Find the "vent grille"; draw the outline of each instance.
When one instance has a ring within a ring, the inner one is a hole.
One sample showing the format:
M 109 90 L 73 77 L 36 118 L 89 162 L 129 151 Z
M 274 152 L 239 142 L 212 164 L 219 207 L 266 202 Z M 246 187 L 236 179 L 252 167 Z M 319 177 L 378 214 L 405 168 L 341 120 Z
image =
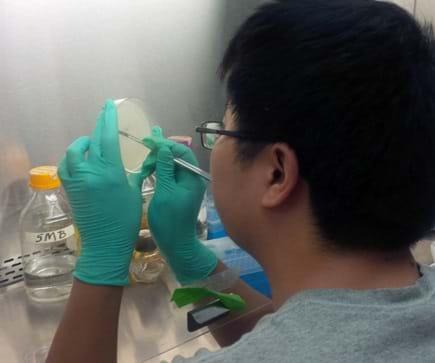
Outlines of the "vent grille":
M 17 283 L 23 280 L 22 255 L 17 255 L 19 256 L 10 257 L 1 262 L 0 269 L 0 288 Z
M 4 287 L 23 281 L 24 277 L 23 268 L 22 262 L 23 256 L 21 255 L 9 257 L 2 261 L 0 259 L 0 288 Z M 44 253 L 54 255 L 61 253 L 65 253 L 67 251 L 72 254 L 74 253 L 64 244 L 55 246 L 55 248 L 49 248 L 38 251 L 33 252 L 32 255 L 38 255 Z M 24 257 L 29 257 L 30 255 L 26 254 Z

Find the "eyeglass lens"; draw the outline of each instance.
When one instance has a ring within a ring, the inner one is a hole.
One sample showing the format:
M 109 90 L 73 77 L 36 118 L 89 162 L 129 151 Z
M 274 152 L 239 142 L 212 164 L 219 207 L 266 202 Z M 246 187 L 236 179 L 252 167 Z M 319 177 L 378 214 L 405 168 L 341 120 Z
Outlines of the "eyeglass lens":
M 204 146 L 208 149 L 212 149 L 214 146 L 219 135 L 218 134 L 208 133 L 206 133 L 206 132 L 202 134 L 202 141 Z M 203 125 L 205 126 L 203 127 L 215 130 L 223 130 L 222 123 L 216 122 L 209 122 Z

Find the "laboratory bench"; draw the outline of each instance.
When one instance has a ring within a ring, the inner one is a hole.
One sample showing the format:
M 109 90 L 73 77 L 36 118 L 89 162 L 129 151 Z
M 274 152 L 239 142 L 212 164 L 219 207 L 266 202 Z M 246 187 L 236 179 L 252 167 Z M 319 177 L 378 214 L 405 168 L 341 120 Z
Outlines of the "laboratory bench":
M 138 284 L 125 288 L 120 313 L 118 340 L 118 363 L 155 363 L 164 360 L 170 362 L 174 356 L 179 354 L 186 357 L 192 356 L 199 349 L 203 347 L 213 351 L 219 349 L 218 345 L 206 328 L 190 333 L 187 330 L 186 314 L 192 307 L 178 308 L 170 301 L 171 293 L 177 285 L 170 271 L 165 271 L 162 277 L 154 284 L 146 285 Z M 23 281 L 4 288 L 0 289 L 0 362 L 13 363 L 44 362 L 41 358 L 46 352 L 54 335 L 62 314 L 66 301 L 53 303 L 36 303 L 29 300 L 26 295 Z

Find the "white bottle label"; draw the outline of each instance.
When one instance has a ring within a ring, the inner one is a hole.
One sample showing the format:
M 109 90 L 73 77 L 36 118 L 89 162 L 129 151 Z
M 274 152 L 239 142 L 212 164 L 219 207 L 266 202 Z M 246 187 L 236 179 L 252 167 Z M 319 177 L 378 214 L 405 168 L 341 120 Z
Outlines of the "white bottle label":
M 32 242 L 36 244 L 50 243 L 62 241 L 74 235 L 75 233 L 74 227 L 71 223 L 71 225 L 64 228 L 52 231 L 39 233 L 30 233 L 26 232 L 25 237 L 26 241 Z

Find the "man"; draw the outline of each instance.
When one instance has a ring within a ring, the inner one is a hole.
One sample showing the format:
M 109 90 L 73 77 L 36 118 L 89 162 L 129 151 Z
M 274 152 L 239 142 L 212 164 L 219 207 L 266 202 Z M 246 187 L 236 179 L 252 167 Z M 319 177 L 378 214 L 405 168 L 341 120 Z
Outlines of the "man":
M 273 313 L 266 316 L 249 332 L 234 344 L 215 353 L 202 352 L 187 362 L 434 362 L 435 355 L 435 271 L 414 262 L 408 248 L 431 228 L 435 219 L 435 75 L 434 40 L 432 32 L 419 26 L 411 16 L 395 5 L 371 0 L 295 0 L 274 2 L 262 7 L 243 24 L 229 46 L 222 64 L 222 74 L 227 80 L 229 100 L 222 131 L 206 124 L 201 129 L 208 148 L 213 148 L 211 159 L 212 187 L 218 211 L 230 236 L 262 264 L 271 283 Z M 78 139 L 68 150 L 59 170 L 83 239 L 83 249 L 77 265 L 72 293 L 49 355 L 48 362 L 110 362 L 116 360 L 117 323 L 123 286 L 128 284 L 128 266 L 138 230 L 141 210 L 140 187 L 143 177 L 156 170 L 157 188 L 149 213 L 149 221 L 155 239 L 180 282 L 186 284 L 226 268 L 195 238 L 194 225 L 205 186 L 198 177 L 175 166 L 173 157 L 196 162 L 188 148 L 156 138 L 143 141 L 154 150 L 138 179 L 127 181 L 120 160 L 114 105 L 108 101 L 98 121 L 93 137 Z M 250 303 L 261 298 L 239 282 L 237 291 Z M 164 228 L 171 220 L 174 228 Z

